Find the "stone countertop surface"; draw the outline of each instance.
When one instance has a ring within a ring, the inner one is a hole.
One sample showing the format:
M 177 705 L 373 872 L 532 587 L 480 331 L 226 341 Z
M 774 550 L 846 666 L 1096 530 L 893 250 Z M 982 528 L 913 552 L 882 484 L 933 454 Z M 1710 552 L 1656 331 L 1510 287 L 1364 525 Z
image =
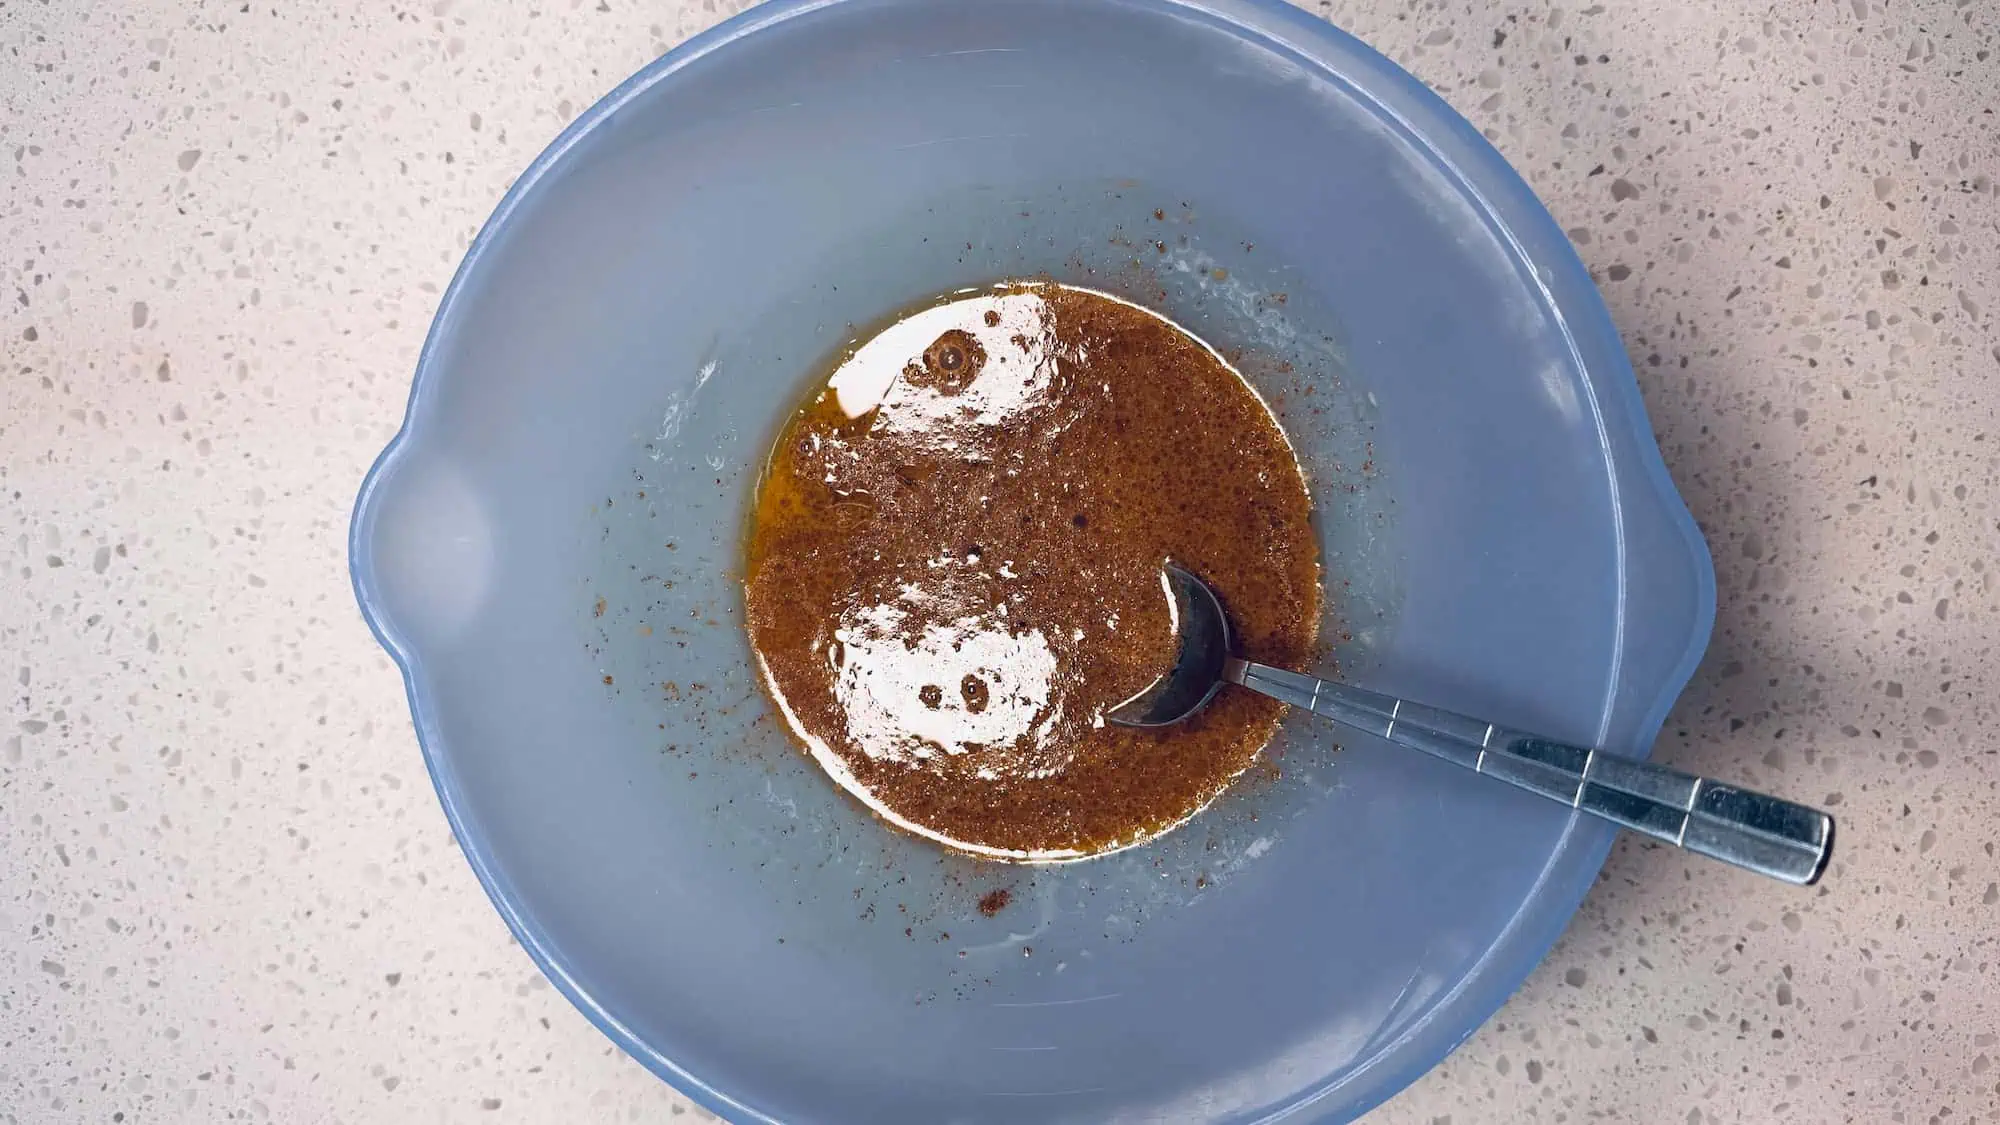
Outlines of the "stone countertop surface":
M 398 677 L 357 616 L 343 539 L 358 479 L 399 423 L 424 329 L 462 251 L 510 181 L 570 118 L 650 58 L 729 12 L 716 1 L 354 4 L 133 0 L 129 4 L 0 5 L 0 664 L 8 699 L 0 739 L 0 1122 L 650 1120 L 705 1117 L 597 1034 L 515 947 L 454 846 L 418 755 Z M 1984 0 L 1692 0 L 1668 5 L 1335 1 L 1316 9 L 1416 72 L 1483 129 L 1547 202 L 1598 279 L 1627 342 L 1670 468 L 1711 541 L 1720 589 L 1714 644 L 1658 743 L 1657 759 L 1827 805 L 1842 819 L 1839 853 L 1821 887 L 1794 892 L 1664 849 L 1621 843 L 1563 940 L 1515 998 L 1451 1058 L 1368 1119 L 1386 1125 L 1490 1122 L 2000 1122 L 2000 404 L 2000 7 Z

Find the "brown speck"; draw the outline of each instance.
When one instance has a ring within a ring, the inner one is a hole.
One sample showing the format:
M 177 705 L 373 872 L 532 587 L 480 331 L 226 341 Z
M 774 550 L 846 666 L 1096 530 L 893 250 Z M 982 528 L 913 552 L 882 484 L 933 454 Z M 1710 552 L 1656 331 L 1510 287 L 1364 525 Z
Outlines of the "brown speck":
M 614 677 L 608 674 L 603 676 L 602 680 L 605 685 L 610 687 L 614 682 Z
M 961 694 L 967 711 L 974 714 L 984 713 L 990 697 L 990 690 L 984 680 L 968 673 L 961 681 Z
M 978 905 L 979 912 L 988 917 L 995 916 L 1009 905 L 1013 896 L 1010 888 L 999 888 L 988 893 L 979 900 Z
M 913 362 L 904 369 L 904 378 L 914 386 L 932 388 L 943 394 L 956 394 L 964 390 L 976 378 L 986 359 L 986 354 L 976 338 L 963 330 L 951 329 L 941 335 L 923 354 L 921 363 Z
M 600 596 L 595 602 L 593 616 L 601 618 L 605 613 L 607 606 L 606 600 Z

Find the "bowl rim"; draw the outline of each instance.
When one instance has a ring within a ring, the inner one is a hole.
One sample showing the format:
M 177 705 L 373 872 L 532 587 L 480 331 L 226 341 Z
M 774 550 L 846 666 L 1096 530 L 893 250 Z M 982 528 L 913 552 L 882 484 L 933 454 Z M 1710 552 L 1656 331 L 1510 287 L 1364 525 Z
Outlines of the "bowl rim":
M 1706 541 L 1666 468 L 1632 367 L 1600 292 L 1564 232 L 1521 176 L 1479 132 L 1424 83 L 1349 33 L 1282 0 L 1101 0 L 1117 6 L 1198 17 L 1350 90 L 1421 148 L 1504 241 L 1518 264 L 1541 267 L 1531 274 L 1582 379 L 1603 452 L 1613 511 L 1618 589 L 1612 660 L 1600 713 L 1598 741 L 1602 742 L 1619 695 L 1629 560 L 1622 522 L 1623 493 L 1648 494 L 1680 536 L 1694 580 L 1694 608 L 1682 654 L 1657 684 L 1637 723 L 1633 744 L 1642 759 L 1706 651 L 1715 617 L 1715 577 Z M 466 816 L 436 717 L 427 703 L 423 658 L 394 627 L 379 589 L 371 548 L 380 498 L 422 430 L 442 337 L 488 252 L 541 184 L 577 145 L 630 103 L 709 55 L 812 12 L 866 0 L 767 0 L 688 38 L 625 79 L 565 127 L 507 190 L 463 256 L 439 304 L 420 351 L 402 424 L 370 466 L 359 487 L 348 536 L 349 574 L 362 618 L 398 667 L 424 761 L 451 829 L 482 887 L 521 947 L 561 993 L 622 1050 L 700 1105 L 730 1120 L 784 1125 L 739 1095 L 712 1085 L 642 1038 L 571 973 Z M 1617 834 L 1612 826 L 1574 813 L 1514 915 L 1453 987 L 1428 1001 L 1423 1015 L 1357 1062 L 1244 1124 L 1333 1115 L 1348 1121 L 1378 1106 L 1434 1067 L 1488 1021 L 1552 949 L 1594 882 Z M 1620 481 L 1610 429 L 1623 419 L 1627 447 L 1616 451 L 1641 480 L 1637 487 Z M 1462 150 L 1456 159 L 1432 140 L 1441 133 Z M 1523 244 L 1524 233 L 1545 248 L 1531 255 Z M 1597 345 L 1587 363 L 1581 338 Z M 1401 106 L 1382 100 L 1386 88 Z

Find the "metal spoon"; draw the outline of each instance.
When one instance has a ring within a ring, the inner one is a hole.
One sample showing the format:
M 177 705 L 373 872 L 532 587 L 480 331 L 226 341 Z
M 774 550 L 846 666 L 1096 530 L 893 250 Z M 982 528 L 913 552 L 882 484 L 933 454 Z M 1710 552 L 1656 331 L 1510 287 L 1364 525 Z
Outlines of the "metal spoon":
M 1830 857 L 1835 822 L 1824 812 L 1713 780 L 1509 729 L 1451 712 L 1240 659 L 1234 654 L 1230 624 L 1218 596 L 1203 580 L 1183 568 L 1168 563 L 1164 578 L 1175 612 L 1180 647 L 1175 665 L 1145 690 L 1106 713 L 1109 721 L 1134 727 L 1159 727 L 1182 721 L 1206 705 L 1225 683 L 1241 686 L 1408 748 L 1419 750 L 1607 820 L 1646 836 L 1794 884 L 1810 885 L 1820 877 Z

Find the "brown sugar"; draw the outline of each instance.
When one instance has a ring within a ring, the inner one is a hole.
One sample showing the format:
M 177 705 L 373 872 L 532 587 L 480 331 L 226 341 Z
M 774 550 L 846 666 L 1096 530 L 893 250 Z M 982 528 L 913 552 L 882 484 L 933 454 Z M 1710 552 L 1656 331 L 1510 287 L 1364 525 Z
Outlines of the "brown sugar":
M 746 553 L 748 628 L 768 688 L 794 734 L 839 784 L 892 824 L 965 851 L 1011 859 L 1063 859 L 1107 851 L 1155 836 L 1194 815 L 1251 764 L 1274 731 L 1282 706 L 1243 690 L 1227 690 L 1190 722 L 1154 731 L 1108 725 L 1103 713 L 1148 684 L 1172 662 L 1172 624 L 1160 566 L 1170 558 L 1204 575 L 1224 597 L 1248 658 L 1294 668 L 1308 659 L 1320 612 L 1319 568 L 1306 484 L 1290 446 L 1262 400 L 1214 351 L 1160 316 L 1102 293 L 1043 283 L 1013 283 L 949 297 L 901 318 L 849 351 L 785 427 L 759 490 Z

